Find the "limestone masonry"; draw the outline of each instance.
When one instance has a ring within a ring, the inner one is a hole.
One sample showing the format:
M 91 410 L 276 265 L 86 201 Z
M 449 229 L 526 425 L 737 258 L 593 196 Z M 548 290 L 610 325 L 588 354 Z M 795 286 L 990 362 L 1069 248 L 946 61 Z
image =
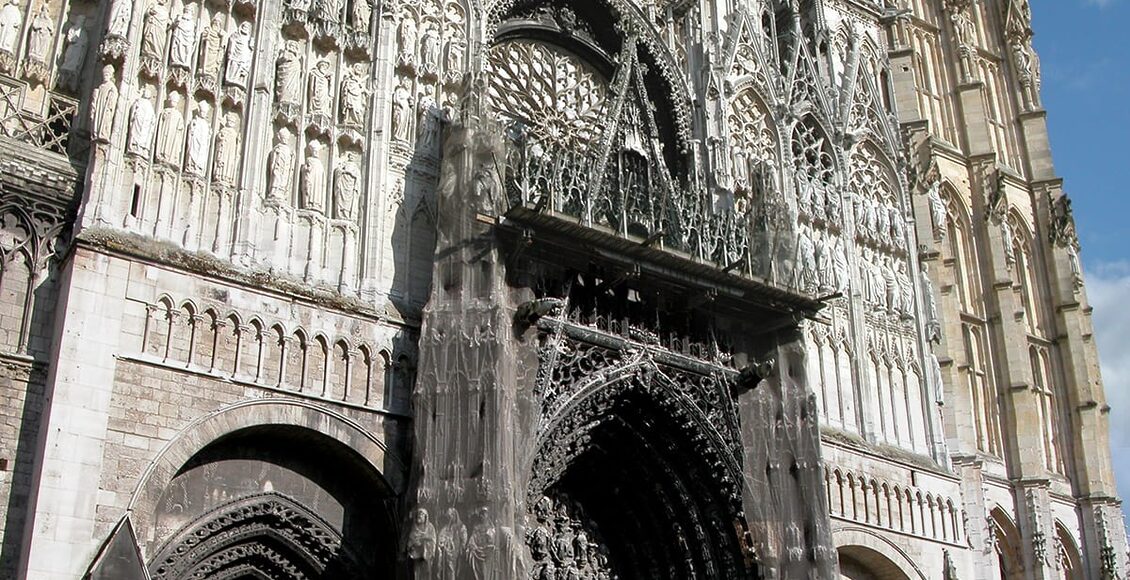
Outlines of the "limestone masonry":
M 1112 580 L 1128 578 L 1127 541 L 1109 453 L 1108 418 L 1070 202 L 1052 165 L 1028 0 L 0 0 L 0 578 L 122 580 L 205 578 L 519 580 L 692 579 Z

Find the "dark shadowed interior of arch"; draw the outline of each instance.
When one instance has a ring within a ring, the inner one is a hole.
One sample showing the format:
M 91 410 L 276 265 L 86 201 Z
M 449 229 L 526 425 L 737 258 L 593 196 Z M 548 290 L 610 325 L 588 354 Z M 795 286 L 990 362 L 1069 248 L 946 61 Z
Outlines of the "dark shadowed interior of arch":
M 841 577 L 848 580 L 909 580 L 907 574 L 885 556 L 874 550 L 863 546 L 845 546 L 838 549 Z
M 269 425 L 244 429 L 218 439 L 193 456 L 178 472 L 161 495 L 155 519 L 159 537 L 148 553 L 154 554 L 148 566 L 154 578 L 174 578 L 187 574 L 207 578 L 276 577 L 347 578 L 385 577 L 393 572 L 396 556 L 397 536 L 392 489 L 365 459 L 338 441 L 311 430 L 289 426 Z
M 718 483 L 719 466 L 711 466 L 702 453 L 695 450 L 687 430 L 642 392 L 632 390 L 621 395 L 600 414 L 586 421 L 582 432 L 558 439 L 541 451 L 567 462 L 558 480 L 550 485 L 545 494 L 557 506 L 565 505 L 593 542 L 605 549 L 612 573 L 622 579 L 731 578 L 756 577 L 756 571 L 746 567 L 739 545 L 735 513 Z

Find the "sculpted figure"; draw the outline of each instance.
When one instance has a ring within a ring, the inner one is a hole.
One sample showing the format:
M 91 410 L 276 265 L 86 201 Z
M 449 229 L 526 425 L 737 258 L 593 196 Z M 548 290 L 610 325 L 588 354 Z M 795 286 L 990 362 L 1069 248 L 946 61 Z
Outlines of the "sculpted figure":
M 4 4 L 3 8 L 0 8 L 0 51 L 12 54 L 16 52 L 20 36 L 23 18 L 19 7 L 18 0 L 7 0 Z M 127 0 L 118 0 L 124 3 L 128 3 Z
M 127 152 L 147 159 L 151 152 L 156 116 L 154 106 L 151 100 L 152 91 L 148 86 L 144 86 L 140 96 L 134 103 L 130 111 L 128 138 L 126 148 Z
M 335 170 L 334 183 L 334 218 L 342 220 L 354 220 L 356 202 L 359 197 L 361 185 L 361 171 L 357 159 L 357 153 L 351 151 L 346 153 L 344 160 Z
M 456 508 L 449 508 L 445 511 L 439 532 L 436 548 L 435 568 L 439 580 L 456 580 L 459 565 L 467 539 L 467 531 L 465 525 L 461 522 Z
M 301 176 L 302 208 L 311 210 L 320 211 L 324 208 L 326 183 L 324 165 L 319 156 L 319 152 L 323 147 L 322 143 L 315 139 L 308 144 Z
M 408 81 L 402 78 L 401 81 L 393 92 L 392 105 L 391 132 L 394 139 L 401 141 L 408 141 L 410 133 L 410 125 L 412 110 L 411 94 L 407 87 Z
M 90 110 L 90 129 L 92 140 L 99 142 L 108 142 L 112 134 L 112 127 L 119 94 L 115 78 L 115 67 L 111 64 L 106 64 L 102 70 L 102 82 L 94 91 L 91 99 Z
M 51 41 L 54 31 L 51 18 L 48 12 L 46 2 L 44 2 L 31 23 L 28 38 L 28 61 L 43 64 L 47 63 Z
M 213 85 L 218 77 L 224 53 L 225 32 L 224 17 L 222 13 L 217 12 L 214 16 L 211 24 L 202 31 L 200 36 L 198 54 L 198 76 Z
M 497 546 L 495 529 L 489 522 L 487 514 L 487 508 L 483 507 L 476 510 L 476 521 L 473 527 L 468 540 L 466 552 L 467 563 L 475 580 L 484 580 L 486 576 L 486 561 L 489 556 L 497 552 Z
M 310 73 L 309 88 L 309 105 L 311 114 L 326 117 L 330 116 L 332 106 L 331 71 L 329 62 L 321 59 Z
M 905 264 L 899 261 L 897 277 L 900 297 L 899 311 L 906 317 L 912 317 L 914 308 L 913 291 L 913 285 L 909 276 Z
M 370 26 L 372 9 L 372 5 L 371 0 L 353 0 L 351 7 L 350 22 L 354 28 L 361 30 L 368 30 Z
M 434 152 L 438 140 L 439 126 L 440 120 L 435 102 L 430 95 L 423 95 L 419 101 L 419 115 L 417 141 L 418 148 L 423 151 L 429 153 Z
M 224 125 L 219 131 L 216 138 L 215 151 L 213 157 L 213 177 L 217 182 L 229 186 L 235 184 L 239 162 L 239 146 L 240 142 L 239 117 L 235 112 L 228 112 L 224 117 Z
M 426 24 L 421 41 L 421 59 L 423 62 L 423 71 L 434 74 L 438 71 L 440 56 L 440 40 L 436 25 Z
M 829 235 L 817 235 L 815 242 L 816 247 L 815 256 L 815 265 L 817 272 L 817 278 L 821 289 L 826 290 L 834 287 L 834 270 L 832 265 L 833 257 L 832 258 L 833 251 L 830 244 L 831 238 Z
M 369 91 L 367 84 L 366 72 L 363 63 L 354 63 L 350 73 L 346 74 L 341 86 L 341 114 L 343 123 L 350 125 L 363 125 Z
M 181 95 L 175 91 L 171 91 L 167 96 L 166 105 L 159 117 L 156 153 L 156 160 L 171 165 L 179 165 L 183 140 L 183 116 L 181 110 Z
M 927 340 L 931 342 L 938 342 L 940 339 L 940 333 L 941 329 L 936 300 L 933 293 L 933 286 L 928 274 L 928 266 L 924 263 L 920 272 L 920 290 L 922 294 L 925 308 L 926 320 Z
M 931 219 L 932 230 L 936 238 L 940 238 L 946 230 L 947 216 L 947 209 L 940 195 L 940 181 L 934 181 L 927 190 L 928 201 Z
M 164 0 L 156 0 L 147 11 L 144 20 L 142 36 L 141 55 L 144 60 L 150 60 L 154 62 L 163 62 L 165 57 L 165 51 L 170 21 L 169 12 Z
M 245 87 L 247 82 L 250 67 L 252 59 L 252 47 L 251 26 L 250 22 L 243 22 L 239 26 L 228 47 L 227 62 L 224 79 L 226 84 L 238 87 Z
M 493 159 L 489 159 L 476 168 L 472 189 L 472 195 L 474 206 L 481 212 L 492 215 L 498 211 L 502 194 L 502 185 L 497 166 Z
M 196 41 L 196 24 L 197 16 L 195 4 L 187 4 L 173 25 L 169 57 L 170 66 L 187 69 L 191 68 L 193 52 Z
M 209 147 L 211 140 L 211 109 L 208 101 L 200 101 L 193 119 L 189 125 L 185 171 L 192 175 L 203 176 L 207 167 Z
M 898 304 L 898 288 L 895 273 L 891 265 L 891 261 L 890 257 L 885 257 L 880 267 L 880 272 L 885 290 L 883 305 L 890 311 L 896 311 Z
M 815 251 L 813 242 L 808 232 L 807 228 L 802 228 L 798 237 L 796 262 L 795 267 L 798 279 L 798 287 L 803 290 L 810 290 L 816 286 L 815 267 Z
M 408 14 L 402 17 L 400 26 L 398 30 L 399 54 L 399 59 L 402 64 L 414 64 L 417 47 L 417 26 L 415 20 Z
M 458 79 L 462 72 L 463 66 L 463 62 L 464 46 L 457 40 L 449 40 L 446 45 L 444 51 L 444 62 L 443 66 L 445 73 L 445 77 L 448 82 L 452 82 Z
M 429 520 L 429 516 L 427 510 L 423 508 L 415 508 L 412 525 L 407 542 L 407 556 L 418 564 L 432 560 L 435 552 L 437 539 L 435 527 Z
M 301 46 L 298 40 L 287 40 L 281 53 L 276 63 L 276 95 L 280 103 L 294 105 L 298 104 L 301 97 L 302 75 L 303 71 L 301 51 Z
M 280 201 L 288 199 L 293 178 L 294 156 L 293 138 L 289 130 L 284 127 L 279 130 L 278 141 L 270 153 L 269 170 L 269 196 Z
M 323 19 L 330 22 L 338 22 L 342 11 L 342 0 L 321 0 L 321 14 Z
M 60 67 L 59 76 L 59 85 L 63 88 L 74 91 L 79 89 L 79 82 L 89 45 L 89 36 L 84 26 L 85 22 L 85 16 L 78 16 L 66 34 L 66 47 Z
M 845 248 L 843 242 L 836 243 L 833 259 L 834 285 L 835 289 L 842 293 L 846 294 L 849 284 L 849 267 Z
M 891 243 L 890 232 L 889 208 L 879 203 L 876 204 L 877 217 L 876 232 L 878 239 L 889 244 Z
M 113 0 L 110 7 L 107 30 L 107 35 L 112 36 L 127 37 L 130 22 L 132 15 L 132 8 L 133 4 L 132 0 Z

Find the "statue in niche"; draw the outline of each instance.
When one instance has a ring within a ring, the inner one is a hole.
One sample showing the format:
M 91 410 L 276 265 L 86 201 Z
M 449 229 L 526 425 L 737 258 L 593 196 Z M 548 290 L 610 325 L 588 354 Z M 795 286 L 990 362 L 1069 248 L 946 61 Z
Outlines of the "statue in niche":
M 489 556 L 497 552 L 496 531 L 488 518 L 488 511 L 486 507 L 481 507 L 476 510 L 475 521 L 467 543 L 466 556 L 468 566 L 475 580 L 484 580 L 486 576 L 486 563 Z
M 364 115 L 369 94 L 365 66 L 361 63 L 355 63 L 351 68 L 351 72 L 346 74 L 341 86 L 341 110 L 342 122 L 348 125 L 360 126 L 364 124 Z
M 340 165 L 335 168 L 334 185 L 334 218 L 341 220 L 353 220 L 357 201 L 360 195 L 361 181 L 361 171 L 358 162 L 358 153 L 349 150 Z
M 275 82 L 276 96 L 279 103 L 290 105 L 296 105 L 300 103 L 303 69 L 302 62 L 301 43 L 296 40 L 286 40 L 284 47 L 276 63 L 276 75 Z
M 85 28 L 85 16 L 76 16 L 74 22 L 68 30 L 65 38 L 66 46 L 60 66 L 58 83 L 61 88 L 71 91 L 77 91 L 80 87 L 80 79 L 87 52 L 89 47 L 89 35 Z
M 947 218 L 947 209 L 940 195 L 940 189 L 941 181 L 933 181 L 927 190 L 927 195 L 933 233 L 936 239 L 940 239 L 944 234 L 946 230 Z
M 928 341 L 935 343 L 940 341 L 941 328 L 936 300 L 933 291 L 933 285 L 928 274 L 928 266 L 922 263 L 922 268 L 920 272 L 920 290 L 922 294 L 925 308 L 926 320 L 926 336 Z
M 877 290 L 873 273 L 872 254 L 870 249 L 865 247 L 862 251 L 862 259 L 859 261 L 860 279 L 862 283 L 862 294 L 865 302 L 873 304 L 877 302 Z
M 436 544 L 436 556 L 434 569 L 439 580 L 456 580 L 459 566 L 467 540 L 467 527 L 461 522 L 457 509 L 449 507 L 445 512 L 440 527 Z
M 889 207 L 881 203 L 876 203 L 876 210 L 877 221 L 876 226 L 876 236 L 879 241 L 891 246 L 891 229 Z
M 318 140 L 314 139 L 308 145 L 301 176 L 302 208 L 321 212 L 324 207 L 326 186 L 324 165 L 318 154 L 324 145 Z
M 417 140 L 418 148 L 426 154 L 434 154 L 438 142 L 440 118 L 439 111 L 433 98 L 426 94 L 419 99 L 419 115 Z
M 54 32 L 51 18 L 47 8 L 47 3 L 43 2 L 31 23 L 28 35 L 27 53 L 29 62 L 46 65 Z
M 910 277 L 907 272 L 907 268 L 905 262 L 899 261 L 898 266 L 897 279 L 900 297 L 899 312 L 906 318 L 912 318 L 914 307 L 913 292 L 913 284 Z
M 1016 260 L 1013 241 L 1013 230 L 1009 219 L 1006 214 L 1000 221 L 1000 229 L 1004 252 L 1006 266 L 1010 268 L 1014 264 Z
M 797 253 L 795 261 L 795 266 L 797 273 L 797 287 L 804 291 L 810 291 L 816 287 L 817 283 L 814 266 L 815 260 L 815 250 L 814 245 L 807 228 L 801 228 L 798 238 L 797 245 Z
M 332 75 L 329 61 L 321 59 L 310 73 L 308 97 L 309 101 L 310 113 L 315 116 L 330 118 L 332 104 L 332 91 L 331 87 Z
M 198 77 L 203 87 L 209 90 L 214 90 L 216 85 L 223 58 L 226 28 L 224 22 L 224 15 L 218 11 L 214 16 L 210 25 L 204 28 L 200 35 L 198 53 Z
M 199 101 L 195 115 L 189 125 L 188 131 L 187 152 L 185 170 L 189 174 L 197 176 L 203 176 L 207 167 L 209 147 L 211 140 L 211 107 L 207 101 Z
M 294 157 L 293 138 L 288 128 L 284 127 L 278 131 L 278 141 L 272 149 L 269 164 L 269 197 L 276 200 L 281 201 L 288 199 L 293 178 Z
M 748 163 L 745 151 L 742 147 L 734 146 L 731 149 L 731 169 L 735 189 L 747 187 L 748 182 Z
M 19 6 L 19 0 L 7 0 L 4 4 L 3 8 L 0 8 L 0 52 L 4 52 L 11 55 L 15 54 L 20 37 L 23 18 Z
M 884 256 L 882 261 L 879 267 L 885 292 L 883 296 L 884 300 L 881 305 L 890 312 L 894 312 L 897 310 L 899 301 L 897 280 L 892 264 L 892 259 L 888 256 Z
M 834 253 L 832 266 L 834 274 L 834 286 L 836 290 L 842 293 L 846 293 L 849 285 L 849 267 L 844 243 L 841 241 L 836 243 Z
M 425 565 L 433 560 L 436 548 L 437 539 L 435 527 L 429 520 L 429 515 L 426 509 L 419 507 L 414 510 L 412 525 L 408 538 L 406 549 L 408 558 L 418 565 Z
M 151 100 L 152 96 L 152 89 L 147 86 L 143 86 L 140 95 L 131 108 L 128 129 L 128 138 L 126 148 L 127 153 L 148 159 L 151 153 L 156 115 L 154 106 Z
M 156 0 L 148 9 L 144 19 L 142 35 L 141 56 L 144 68 L 148 70 L 156 70 L 160 63 L 164 61 L 167 38 L 170 21 L 169 11 L 164 0 Z
M 888 211 L 890 224 L 890 234 L 892 237 L 892 244 L 897 246 L 902 243 L 905 233 L 905 222 L 901 211 L 896 206 L 890 206 Z
M 472 204 L 477 211 L 489 215 L 496 215 L 502 213 L 502 182 L 497 164 L 492 156 L 484 160 L 475 171 L 473 179 L 472 192 Z
M 359 30 L 367 31 L 370 27 L 372 8 L 371 0 L 353 0 L 351 5 L 350 18 L 350 24 L 355 28 Z
M 184 8 L 173 24 L 169 56 L 169 66 L 184 69 L 190 69 L 192 65 L 193 48 L 196 42 L 196 24 L 197 18 L 196 5 L 188 4 Z
M 405 13 L 402 17 L 398 31 L 399 53 L 398 59 L 400 64 L 409 65 L 414 65 L 416 60 L 417 40 L 417 26 L 415 21 L 410 13 Z
M 96 142 L 108 142 L 112 135 L 113 122 L 119 94 L 115 77 L 115 67 L 111 64 L 105 64 L 102 69 L 102 82 L 93 92 L 90 105 L 90 131 L 92 140 Z
M 426 22 L 421 40 L 421 56 L 423 72 L 427 74 L 437 74 L 439 69 L 440 53 L 440 40 L 438 31 L 436 26 L 430 22 Z
M 410 134 L 411 117 L 413 108 L 411 94 L 408 86 L 409 80 L 402 78 L 393 93 L 392 105 L 391 131 L 393 139 L 400 141 L 408 141 Z
M 445 82 L 452 83 L 456 82 L 461 78 L 463 66 L 463 57 L 465 48 L 461 42 L 455 38 L 447 42 L 444 51 L 444 67 Z
M 217 134 L 213 159 L 213 178 L 222 185 L 230 186 L 235 184 L 238 171 L 240 154 L 239 150 L 240 144 L 239 116 L 234 112 L 227 112 L 224 116 L 224 124 Z
M 117 36 L 123 38 L 127 37 L 132 15 L 133 0 L 112 0 L 110 7 L 107 29 L 107 36 Z
M 939 405 L 944 405 L 944 381 L 937 356 L 932 351 L 928 357 L 928 361 L 929 371 L 934 390 L 934 395 L 935 403 Z
M 242 22 L 233 36 L 227 50 L 227 63 L 224 78 L 225 84 L 241 88 L 246 87 L 252 58 L 251 22 Z
M 176 91 L 170 91 L 166 99 L 166 104 L 159 117 L 156 151 L 156 160 L 171 166 L 177 166 L 181 158 L 181 151 L 183 140 L 183 115 L 181 111 L 181 95 Z
M 833 241 L 830 235 L 820 235 L 817 233 L 815 241 L 816 246 L 815 257 L 815 262 L 817 273 L 817 278 L 821 291 L 826 291 L 834 287 L 835 283 L 833 278 L 832 255 L 833 254 L 832 245 Z

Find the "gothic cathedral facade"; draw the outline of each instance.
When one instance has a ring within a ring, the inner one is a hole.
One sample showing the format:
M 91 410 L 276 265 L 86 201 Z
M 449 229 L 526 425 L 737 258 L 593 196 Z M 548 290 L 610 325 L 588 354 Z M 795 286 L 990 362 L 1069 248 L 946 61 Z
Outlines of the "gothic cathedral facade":
M 35 579 L 336 578 L 479 580 L 715 579 L 1108 580 L 1128 577 L 1127 542 L 1108 449 L 1108 417 L 1069 200 L 1052 165 L 1028 0 L 0 0 L 0 577 Z

